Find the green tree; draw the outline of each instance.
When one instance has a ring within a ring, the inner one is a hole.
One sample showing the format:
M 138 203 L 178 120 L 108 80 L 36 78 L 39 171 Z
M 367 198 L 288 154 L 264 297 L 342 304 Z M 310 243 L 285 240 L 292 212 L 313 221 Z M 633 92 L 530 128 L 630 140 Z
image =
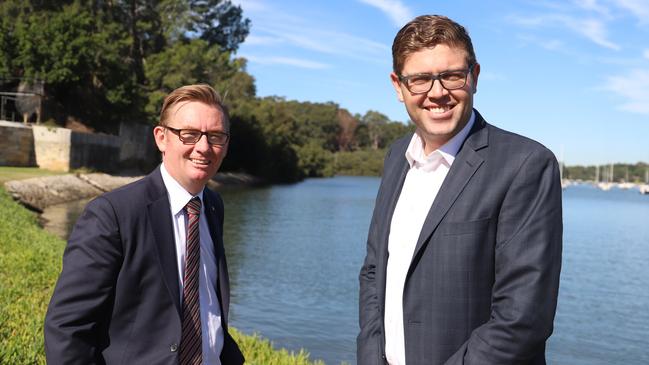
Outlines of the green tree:
M 304 145 L 296 147 L 296 153 L 298 158 L 298 162 L 301 175 L 308 177 L 313 177 L 332 176 L 334 172 L 333 161 L 333 154 L 329 151 L 323 148 L 320 144 L 315 141 L 311 141 Z
M 187 27 L 188 31 L 198 34 L 200 39 L 207 41 L 211 45 L 218 45 L 222 51 L 231 52 L 237 50 L 240 43 L 244 41 L 249 32 L 250 24 L 250 20 L 243 18 L 241 6 L 234 6 L 230 0 L 189 0 L 189 13 Z
M 382 143 L 383 138 L 383 126 L 389 122 L 389 118 L 383 114 L 379 112 L 373 110 L 369 110 L 361 119 L 361 123 L 365 125 L 367 129 L 367 134 L 369 145 L 372 149 L 379 149 Z

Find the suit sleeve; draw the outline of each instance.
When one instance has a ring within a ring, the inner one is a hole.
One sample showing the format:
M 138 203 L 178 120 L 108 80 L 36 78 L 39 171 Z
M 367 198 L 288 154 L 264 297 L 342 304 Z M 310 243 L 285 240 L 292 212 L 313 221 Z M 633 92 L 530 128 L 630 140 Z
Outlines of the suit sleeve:
M 544 351 L 545 342 L 552 332 L 557 301 L 561 263 L 562 237 L 562 212 L 561 187 L 557 161 L 549 150 L 544 149 L 532 152 L 516 174 L 503 200 L 498 219 L 495 258 L 495 274 L 492 294 L 491 317 L 489 321 L 474 330 L 466 343 L 447 361 L 446 365 L 473 364 L 516 364 L 525 363 Z
M 107 346 L 107 327 L 110 316 L 109 302 L 113 300 L 116 278 L 122 262 L 122 248 L 116 216 L 110 202 L 102 197 L 90 202 L 78 220 L 72 232 L 63 256 L 63 268 L 57 283 L 46 314 L 44 331 L 45 337 L 45 349 L 47 362 L 53 364 L 91 364 L 102 363 L 101 350 Z
M 383 317 L 381 312 L 378 294 L 378 285 L 376 278 L 378 256 L 380 248 L 379 244 L 377 216 L 381 207 L 375 206 L 375 208 L 369 230 L 367 242 L 367 251 L 365 259 L 359 275 L 359 320 L 360 332 L 357 338 L 357 363 L 360 365 L 371 365 L 384 363 L 382 351 L 383 342 L 382 329 L 382 325 Z M 384 165 L 387 165 L 391 149 L 386 156 Z M 377 193 L 377 202 L 381 192 Z

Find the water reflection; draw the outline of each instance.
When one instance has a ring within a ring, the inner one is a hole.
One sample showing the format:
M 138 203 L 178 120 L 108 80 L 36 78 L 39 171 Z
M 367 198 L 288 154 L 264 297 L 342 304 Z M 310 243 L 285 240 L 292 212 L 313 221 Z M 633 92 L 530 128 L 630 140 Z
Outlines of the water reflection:
M 343 361 L 354 363 L 357 316 L 358 272 L 365 249 L 365 238 L 378 182 L 372 178 L 341 178 L 331 179 L 313 179 L 295 185 L 274 187 L 222 194 L 226 205 L 225 236 L 231 275 L 235 276 L 232 293 L 232 324 L 246 332 L 259 331 L 277 345 L 291 349 L 306 348 L 314 358 L 323 359 L 329 364 L 337 364 Z
M 77 219 L 83 210 L 85 205 L 93 198 L 89 198 L 55 205 L 45 208 L 40 217 L 40 222 L 44 229 L 64 239 L 67 239 L 72 230 Z

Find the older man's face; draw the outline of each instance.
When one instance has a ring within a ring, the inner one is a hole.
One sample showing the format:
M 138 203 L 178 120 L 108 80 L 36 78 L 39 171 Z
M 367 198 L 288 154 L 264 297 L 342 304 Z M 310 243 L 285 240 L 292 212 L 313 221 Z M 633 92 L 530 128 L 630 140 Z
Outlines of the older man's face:
M 165 127 L 159 126 L 154 129 L 154 134 L 157 146 L 163 154 L 163 163 L 170 175 L 192 194 L 198 193 L 217 172 L 227 152 L 227 145 L 210 145 L 205 135 L 201 136 L 196 144 L 184 144 L 175 133 Z M 218 108 L 201 102 L 189 101 L 176 104 L 171 111 L 167 126 L 176 129 L 191 129 L 203 132 L 219 132 L 228 133 L 224 113 Z

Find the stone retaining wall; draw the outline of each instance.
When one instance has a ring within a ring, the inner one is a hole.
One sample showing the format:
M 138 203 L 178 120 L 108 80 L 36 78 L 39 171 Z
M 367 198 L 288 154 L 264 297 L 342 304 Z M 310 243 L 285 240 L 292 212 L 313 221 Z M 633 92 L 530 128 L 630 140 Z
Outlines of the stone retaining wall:
M 22 124 L 13 122 L 0 121 L 0 166 L 36 167 L 36 162 L 33 137 L 31 128 Z
M 122 123 L 120 127 L 120 135 L 116 136 L 97 133 L 85 133 L 73 131 L 66 128 L 50 127 L 38 125 L 29 125 L 13 122 L 0 121 L 0 166 L 37 166 L 44 169 L 67 172 L 74 169 L 85 168 L 106 172 L 114 172 L 133 171 L 147 172 L 154 168 L 159 162 L 159 155 L 152 134 L 152 127 L 147 125 Z

